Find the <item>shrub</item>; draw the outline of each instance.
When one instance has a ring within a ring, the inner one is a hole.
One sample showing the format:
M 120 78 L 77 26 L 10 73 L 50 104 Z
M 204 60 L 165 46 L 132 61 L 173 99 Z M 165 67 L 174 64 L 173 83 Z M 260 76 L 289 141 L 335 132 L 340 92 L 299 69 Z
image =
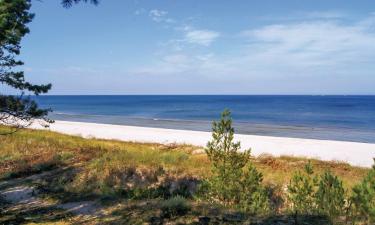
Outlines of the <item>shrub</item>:
M 335 176 L 329 171 L 325 171 L 320 177 L 317 191 L 315 195 L 318 213 L 323 214 L 329 216 L 333 221 L 339 216 L 344 214 L 345 210 L 345 198 L 346 194 L 341 180 L 336 176 Z
M 268 195 L 266 189 L 262 186 L 263 176 L 255 167 L 252 163 L 248 163 L 245 168 L 241 178 L 240 185 L 242 189 L 240 193 L 240 208 L 248 212 L 256 213 L 260 213 L 269 211 L 269 200 Z
M 310 161 L 309 163 L 305 165 L 304 172 L 299 171 L 294 174 L 288 186 L 288 193 L 287 197 L 291 205 L 290 206 L 292 211 L 296 217 L 301 214 L 307 215 L 312 214 L 315 210 L 314 199 L 316 180 L 313 176 L 313 168 Z
M 362 182 L 353 187 L 353 191 L 352 193 L 351 200 L 353 208 L 353 216 L 354 216 L 353 220 L 360 219 L 365 221 L 369 224 L 375 224 L 375 163 L 372 168 Z
M 161 204 L 162 216 L 168 218 L 172 217 L 177 216 L 185 215 L 191 208 L 186 199 L 180 196 L 176 196 L 166 200 Z
M 212 164 L 212 168 L 213 176 L 206 181 L 201 187 L 206 189 L 204 195 L 212 201 L 243 210 L 248 212 L 257 213 L 269 208 L 268 205 L 269 200 L 266 191 L 261 185 L 262 179 L 262 174 L 257 171 L 250 161 L 250 150 L 240 151 L 240 142 L 233 142 L 234 136 L 234 130 L 232 126 L 232 120 L 229 110 L 225 110 L 222 114 L 220 122 L 213 122 L 212 135 L 212 140 L 207 145 L 206 152 Z
M 290 210 L 295 214 L 295 219 L 297 219 L 298 215 L 311 215 L 315 214 L 327 216 L 334 221 L 346 212 L 346 194 L 342 182 L 338 177 L 333 175 L 330 171 L 326 171 L 320 176 L 313 176 L 313 168 L 310 162 L 305 167 L 303 172 L 298 171 L 292 178 L 288 187 L 288 197 Z

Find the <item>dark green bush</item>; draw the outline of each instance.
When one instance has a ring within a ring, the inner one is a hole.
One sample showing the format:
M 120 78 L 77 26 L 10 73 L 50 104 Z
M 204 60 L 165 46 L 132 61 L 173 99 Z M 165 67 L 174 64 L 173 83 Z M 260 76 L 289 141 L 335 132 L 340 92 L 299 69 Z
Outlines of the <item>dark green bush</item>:
M 313 177 L 313 168 L 310 162 L 306 166 L 305 164 L 304 172 L 299 171 L 294 174 L 288 186 L 288 201 L 290 202 L 290 206 L 291 210 L 296 216 L 301 215 L 312 215 L 315 211 L 315 198 L 314 200 L 316 182 L 316 178 Z
M 317 212 L 320 214 L 327 215 L 334 221 L 340 216 L 345 215 L 346 210 L 345 206 L 346 202 L 346 193 L 343 187 L 342 181 L 338 177 L 333 175 L 330 171 L 325 171 L 320 177 L 317 191 L 315 195 L 315 199 L 317 208 Z
M 252 163 L 248 163 L 245 167 L 240 182 L 240 186 L 242 189 L 240 193 L 239 204 L 241 209 L 248 212 L 256 213 L 256 214 L 265 212 L 269 211 L 269 200 L 268 195 L 266 189 L 262 186 L 263 176 L 255 167 Z
M 375 163 L 372 168 L 362 182 L 353 187 L 353 191 L 352 194 L 351 199 L 353 210 L 353 220 L 367 221 L 367 224 L 375 224 Z
M 162 202 L 161 205 L 162 216 L 168 218 L 184 215 L 189 211 L 190 211 L 191 207 L 185 198 L 184 198 L 180 196 L 176 196 Z
M 321 176 L 314 176 L 313 168 L 310 162 L 305 166 L 304 172 L 298 171 L 292 178 L 288 187 L 288 193 L 289 209 L 294 213 L 296 221 L 299 215 L 321 215 L 329 217 L 332 221 L 336 221 L 338 217 L 345 215 L 347 211 L 346 202 L 346 193 L 343 187 L 342 181 L 336 176 L 329 171 L 325 171 Z

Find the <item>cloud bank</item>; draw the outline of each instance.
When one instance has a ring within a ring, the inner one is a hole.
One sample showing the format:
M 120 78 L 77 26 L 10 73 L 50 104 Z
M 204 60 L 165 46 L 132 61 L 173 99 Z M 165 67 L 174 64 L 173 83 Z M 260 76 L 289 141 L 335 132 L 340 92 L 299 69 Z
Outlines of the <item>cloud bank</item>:
M 236 33 L 226 35 L 232 37 L 231 42 L 225 43 L 226 47 L 233 45 L 234 52 L 224 52 L 211 46 L 213 42 L 221 38 L 221 32 L 204 29 L 194 29 L 190 27 L 181 30 L 183 38 L 172 43 L 178 42 L 183 47 L 167 49 L 164 45 L 164 54 L 151 65 L 146 65 L 142 68 L 138 68 L 130 72 L 137 74 L 185 76 L 189 74 L 198 75 L 206 79 L 235 80 L 239 82 L 268 81 L 295 83 L 294 87 L 300 84 L 301 88 L 311 88 L 311 82 L 315 83 L 317 92 L 326 85 L 342 85 L 343 90 L 351 85 L 356 86 L 355 82 L 350 82 L 350 77 L 358 77 L 358 81 L 364 80 L 375 81 L 375 17 L 371 15 L 356 21 L 345 22 L 341 19 L 345 15 L 337 13 L 314 12 L 306 14 L 304 18 L 297 21 L 287 21 L 280 23 L 271 23 L 261 26 L 243 30 Z M 180 43 L 196 44 L 203 47 L 193 50 Z M 327 83 L 321 86 L 316 83 L 320 80 Z

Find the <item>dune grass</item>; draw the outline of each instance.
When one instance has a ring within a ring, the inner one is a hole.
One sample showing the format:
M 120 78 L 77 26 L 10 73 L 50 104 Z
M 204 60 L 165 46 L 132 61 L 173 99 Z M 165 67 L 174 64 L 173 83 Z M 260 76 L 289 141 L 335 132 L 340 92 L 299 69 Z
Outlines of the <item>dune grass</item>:
M 178 195 L 186 197 L 192 208 L 186 217 L 192 220 L 201 213 L 217 215 L 219 208 L 211 209 L 201 205 L 207 204 L 196 202 L 190 195 L 190 189 L 194 189 L 194 185 L 200 180 L 211 176 L 211 168 L 210 163 L 206 155 L 202 153 L 202 147 L 187 145 L 125 142 L 113 140 L 87 139 L 80 137 L 66 135 L 48 131 L 25 129 L 10 135 L 0 137 L 0 181 L 7 181 L 42 173 L 46 171 L 58 171 L 35 183 L 46 200 L 60 204 L 67 202 L 86 200 L 99 200 L 106 204 L 114 199 L 129 199 L 133 201 L 122 205 L 121 210 L 111 205 L 111 214 L 115 217 L 119 211 L 126 213 L 131 207 L 135 214 L 130 217 L 142 221 L 136 215 L 142 215 L 150 219 L 154 214 L 153 206 L 162 204 L 163 199 Z M 294 172 L 303 168 L 309 159 L 288 156 L 274 157 L 267 155 L 252 158 L 253 163 L 264 176 L 263 182 L 274 189 L 275 199 L 275 211 L 282 211 L 282 193 Z M 315 159 L 311 159 L 315 171 L 319 174 L 329 169 L 343 180 L 345 188 L 350 191 L 351 187 L 360 181 L 368 171 L 368 168 L 353 167 L 343 162 L 326 162 Z M 6 127 L 0 126 L 0 131 L 5 131 Z M 145 204 L 143 199 L 150 199 Z M 67 221 L 62 220 L 62 225 Z M 150 211 L 145 210 L 150 207 Z M 116 221 L 123 222 L 121 219 Z
M 116 170 L 120 171 L 126 168 L 140 168 L 152 170 L 163 169 L 174 175 L 187 175 L 202 178 L 210 175 L 210 163 L 205 154 L 194 154 L 194 150 L 201 149 L 202 147 L 175 144 L 165 145 L 153 143 L 145 143 L 125 142 L 113 140 L 85 139 L 80 137 L 61 134 L 47 131 L 25 129 L 18 132 L 12 135 L 0 136 L 0 177 L 8 176 L 11 174 L 15 175 L 26 171 L 37 171 L 54 164 L 65 165 L 79 164 L 86 167 L 92 171 L 95 170 L 99 173 L 104 173 L 110 170 Z M 287 156 L 277 157 L 273 157 L 269 155 L 262 155 L 253 159 L 256 166 L 264 174 L 265 182 L 283 186 L 290 178 L 294 171 L 302 169 L 305 164 L 310 160 L 314 167 L 316 172 L 320 173 L 327 169 L 331 170 L 335 174 L 341 177 L 347 187 L 351 187 L 361 179 L 368 172 L 368 168 L 353 167 L 346 163 L 340 162 L 328 162 L 315 159 L 310 159 Z M 0 131 L 7 128 L 0 126 Z

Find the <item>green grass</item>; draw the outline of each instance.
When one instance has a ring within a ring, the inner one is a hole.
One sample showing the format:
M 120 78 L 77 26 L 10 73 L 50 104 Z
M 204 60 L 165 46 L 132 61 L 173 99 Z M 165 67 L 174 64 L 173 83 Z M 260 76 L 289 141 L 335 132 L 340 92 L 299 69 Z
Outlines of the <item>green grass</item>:
M 66 168 L 53 176 L 49 176 L 35 183 L 45 198 L 57 203 L 82 200 L 100 200 L 105 204 L 109 204 L 109 214 L 114 221 L 120 222 L 124 220 L 132 221 L 139 216 L 147 221 L 158 215 L 149 209 L 171 197 L 181 195 L 187 198 L 187 202 L 192 208 L 184 217 L 188 221 L 196 221 L 199 215 L 216 215 L 221 208 L 192 199 L 190 191 L 195 188 L 188 186 L 211 175 L 210 163 L 205 154 L 193 154 L 192 152 L 200 147 L 185 145 L 166 145 L 151 143 L 144 143 L 124 142 L 112 140 L 85 139 L 80 137 L 65 135 L 54 132 L 26 129 L 10 135 L 0 137 L 0 180 L 8 180 L 53 170 L 57 168 Z M 284 156 L 278 157 L 264 155 L 252 159 L 255 165 L 264 176 L 264 183 L 272 187 L 277 210 L 283 211 L 283 191 L 294 172 L 303 168 L 309 159 Z M 360 181 L 369 170 L 365 168 L 353 167 L 345 163 L 335 162 L 325 162 L 317 160 L 311 160 L 315 170 L 318 174 L 328 169 L 341 178 L 347 190 Z M 103 222 L 110 224 L 111 219 L 98 218 Z M 114 207 L 114 202 L 120 202 L 121 209 Z M 134 214 L 128 216 L 124 216 L 131 208 Z M 140 202 L 147 202 L 146 207 L 139 207 Z M 8 128 L 0 126 L 0 133 Z M 126 213 L 119 216 L 115 213 L 121 212 Z M 68 220 L 60 221 L 63 225 Z

